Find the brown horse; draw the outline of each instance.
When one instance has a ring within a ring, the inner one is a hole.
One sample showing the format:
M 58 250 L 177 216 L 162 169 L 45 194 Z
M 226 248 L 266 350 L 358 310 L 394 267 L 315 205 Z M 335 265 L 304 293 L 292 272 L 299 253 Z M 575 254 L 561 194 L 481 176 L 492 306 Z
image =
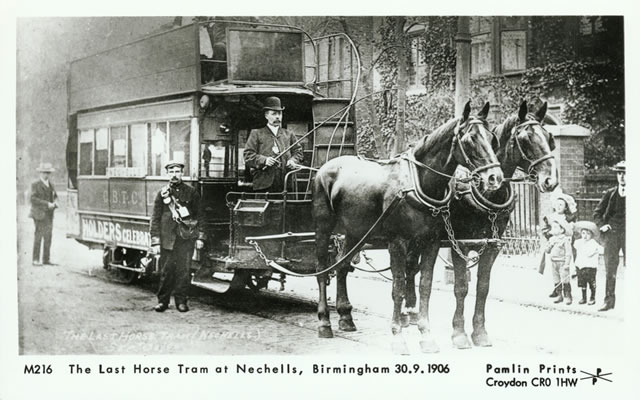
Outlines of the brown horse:
M 393 279 L 392 297 L 394 302 L 391 332 L 399 338 L 399 351 L 404 351 L 406 346 L 399 335 L 401 331 L 400 311 L 405 293 L 405 271 L 407 243 L 419 237 L 426 243 L 433 238 L 440 239 L 443 224 L 439 212 L 447 208 L 453 191 L 450 182 L 453 173 L 460 164 L 472 170 L 474 175 L 485 187 L 497 189 L 501 184 L 503 175 L 491 145 L 492 135 L 487 129 L 486 117 L 490 109 L 487 102 L 477 117 L 470 117 L 470 106 L 467 102 L 462 117 L 450 120 L 432 133 L 422 138 L 412 152 L 385 163 L 368 161 L 352 156 L 345 156 L 334 159 L 321 167 L 314 181 L 313 210 L 319 271 L 328 265 L 330 237 L 333 232 L 345 232 L 345 249 L 351 249 L 364 243 L 359 243 L 380 216 L 387 210 L 389 217 L 380 222 L 373 232 L 388 245 Z M 346 286 L 347 262 L 337 269 L 337 310 L 340 316 L 338 328 L 349 331 L 355 330 Z M 326 297 L 327 277 L 321 274 L 318 278 L 319 292 L 318 316 L 320 337 L 333 337 Z M 425 306 L 421 308 L 419 326 L 425 347 L 432 344 Z
M 558 184 L 556 164 L 551 152 L 555 147 L 553 137 L 541 125 L 547 109 L 546 103 L 534 114 L 529 114 L 526 102 L 522 102 L 518 113 L 511 116 L 493 130 L 499 141 L 497 155 L 505 175 L 505 182 L 512 178 L 517 168 L 521 168 L 535 183 L 540 192 L 551 192 Z M 456 239 L 471 239 L 494 238 L 494 230 L 501 237 L 509 221 L 509 217 L 514 205 L 514 198 L 510 186 L 506 184 L 496 191 L 481 193 L 473 186 L 465 189 L 451 204 L 451 222 Z M 491 269 L 499 252 L 496 246 L 489 244 L 479 256 L 478 264 L 475 313 L 474 312 L 472 340 L 476 346 L 490 346 L 491 342 L 485 328 L 485 306 L 488 293 Z M 454 346 L 461 349 L 470 348 L 471 344 L 464 330 L 464 300 L 468 292 L 467 263 L 456 251 L 452 251 L 455 278 L 454 291 L 456 299 L 456 308 L 453 319 L 453 331 L 452 338 Z M 408 260 L 406 304 L 407 309 L 415 307 L 416 299 L 414 277 L 417 272 L 417 259 L 420 251 L 412 251 Z M 419 270 L 433 272 L 433 267 L 425 268 L 421 266 Z M 409 315 L 412 320 L 418 319 L 415 311 Z M 495 218 L 493 225 L 490 217 Z M 449 239 L 446 235 L 441 239 Z

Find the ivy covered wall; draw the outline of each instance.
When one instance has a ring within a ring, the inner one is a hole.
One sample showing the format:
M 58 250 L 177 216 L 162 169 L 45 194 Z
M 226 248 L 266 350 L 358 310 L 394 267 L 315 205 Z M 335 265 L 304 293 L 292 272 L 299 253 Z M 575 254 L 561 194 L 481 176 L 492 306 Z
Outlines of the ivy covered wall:
M 624 85 L 623 28 L 622 17 L 527 17 L 526 21 L 527 41 L 527 69 L 522 73 L 472 78 L 472 105 L 479 108 L 486 100 L 492 103 L 491 120 L 495 123 L 516 110 L 520 101 L 525 99 L 536 106 L 547 100 L 552 105 L 560 105 L 558 116 L 562 123 L 580 125 L 590 130 L 593 135 L 586 141 L 585 164 L 588 169 L 609 166 L 624 158 Z M 406 19 L 405 25 L 409 28 L 420 24 L 425 28 L 420 35 L 419 54 L 426 70 L 421 80 L 425 90 L 407 97 L 405 131 L 408 143 L 429 132 L 453 116 L 456 50 L 454 40 L 457 28 L 457 17 L 412 17 Z M 379 24 L 375 46 L 380 53 L 375 66 L 380 75 L 381 87 L 390 91 L 375 97 L 375 106 L 385 149 L 379 156 L 387 156 L 395 135 L 398 64 L 398 57 L 411 58 L 411 30 L 398 39 L 394 26 L 397 17 L 385 17 Z M 370 121 L 359 126 L 359 144 L 362 152 L 377 153 L 371 137 L 373 130 Z

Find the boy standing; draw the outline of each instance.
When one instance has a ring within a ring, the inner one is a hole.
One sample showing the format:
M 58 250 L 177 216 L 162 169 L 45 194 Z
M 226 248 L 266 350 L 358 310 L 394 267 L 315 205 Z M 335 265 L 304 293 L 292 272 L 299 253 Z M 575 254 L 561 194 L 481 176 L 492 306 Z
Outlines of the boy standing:
M 586 304 L 586 299 L 587 285 L 589 286 L 590 292 L 590 298 L 588 304 L 591 305 L 595 304 L 596 273 L 601 246 L 598 243 L 594 238 L 597 234 L 598 230 L 597 226 L 593 223 L 588 221 L 578 221 L 575 226 L 580 228 L 581 238 L 575 241 L 574 246 L 577 252 L 576 254 L 575 265 L 577 270 L 578 284 L 582 291 L 582 298 L 578 304 Z
M 552 220 L 550 232 L 551 236 L 545 250 L 550 255 L 554 270 L 558 270 L 560 275 L 559 294 L 554 303 L 559 303 L 564 300 L 566 305 L 570 305 L 572 302 L 570 279 L 570 265 L 572 253 L 571 245 L 572 229 L 570 224 L 562 219 Z

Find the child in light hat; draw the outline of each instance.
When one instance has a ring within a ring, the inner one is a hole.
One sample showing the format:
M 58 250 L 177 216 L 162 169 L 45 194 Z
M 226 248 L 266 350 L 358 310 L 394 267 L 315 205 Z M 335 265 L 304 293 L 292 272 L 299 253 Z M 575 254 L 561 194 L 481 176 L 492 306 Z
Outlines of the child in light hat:
M 570 278 L 570 268 L 572 253 L 571 243 L 572 235 L 572 226 L 565 220 L 559 219 L 551 220 L 550 227 L 550 236 L 547 246 L 545 250 L 550 256 L 553 268 L 559 274 L 558 295 L 554 303 L 559 303 L 564 300 L 566 305 L 570 305 L 572 301 Z
M 565 230 L 573 232 L 572 228 L 572 224 L 576 219 L 576 212 L 577 210 L 576 203 L 572 196 L 565 194 L 560 190 L 554 195 L 553 206 L 553 213 L 544 218 L 546 227 L 542 230 L 545 238 L 550 239 L 553 235 L 551 232 L 551 224 L 555 221 L 562 227 L 567 226 Z M 560 264 L 552 262 L 551 269 L 554 287 L 549 297 L 553 298 L 559 296 L 556 302 L 562 302 L 563 298 L 562 290 L 564 281 L 561 279 Z M 573 254 L 571 243 L 569 243 L 570 254 Z M 568 236 L 572 236 L 570 233 Z
M 578 284 L 582 292 L 582 298 L 578 304 L 586 304 L 587 285 L 590 291 L 590 298 L 588 304 L 591 305 L 595 304 L 596 276 L 596 272 L 598 264 L 599 255 L 602 248 L 595 239 L 599 234 L 597 226 L 593 222 L 587 221 L 579 221 L 575 223 L 575 228 L 580 230 L 581 238 L 574 242 L 574 247 L 576 251 L 575 265 L 577 270 Z

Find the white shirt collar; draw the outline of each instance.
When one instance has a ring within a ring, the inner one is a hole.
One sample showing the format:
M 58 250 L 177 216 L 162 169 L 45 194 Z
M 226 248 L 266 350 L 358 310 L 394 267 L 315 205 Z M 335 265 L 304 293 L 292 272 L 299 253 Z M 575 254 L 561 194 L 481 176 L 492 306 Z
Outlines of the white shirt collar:
M 267 126 L 272 133 L 276 136 L 277 136 L 279 129 L 279 127 L 270 125 L 271 124 L 267 124 Z
M 49 181 L 45 181 L 44 179 L 40 178 L 40 180 L 44 183 L 42 184 L 46 184 L 44 185 L 48 187 L 50 186 Z
M 624 186 L 618 185 L 618 193 L 620 197 L 626 197 L 626 186 Z

